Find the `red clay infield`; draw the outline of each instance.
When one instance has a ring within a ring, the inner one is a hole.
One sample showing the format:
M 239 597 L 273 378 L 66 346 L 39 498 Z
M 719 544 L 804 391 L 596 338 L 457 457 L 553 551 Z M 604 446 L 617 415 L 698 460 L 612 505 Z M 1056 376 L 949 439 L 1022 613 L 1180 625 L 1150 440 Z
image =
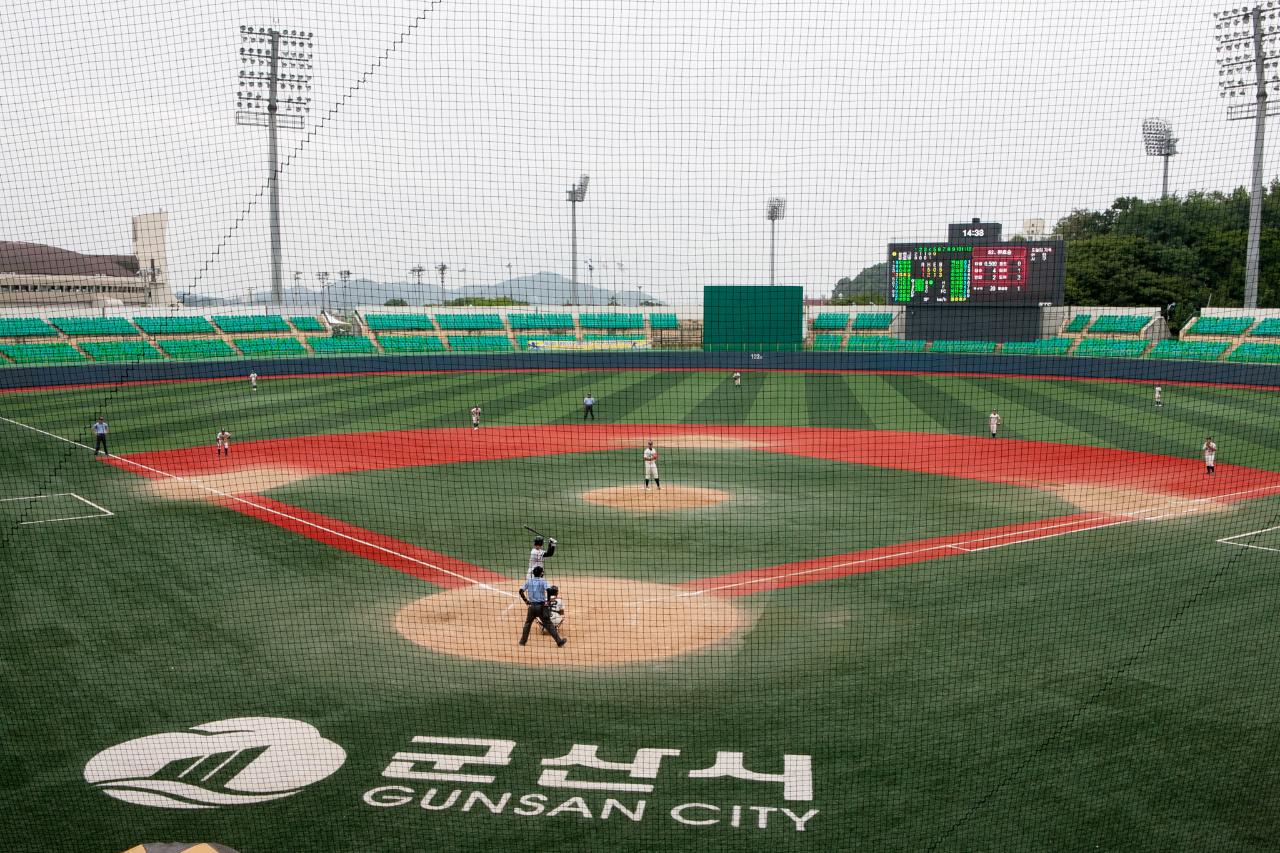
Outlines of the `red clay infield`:
M 108 462 L 152 479 L 233 474 L 267 468 L 326 474 L 632 448 L 640 442 L 713 441 L 770 452 L 1034 488 L 1095 488 L 1101 495 L 1119 491 L 1179 507 L 1171 516 L 1210 504 L 1220 505 L 1280 492 L 1280 473 L 1219 463 L 1215 477 L 1205 477 L 1201 460 L 1064 444 L 937 434 L 819 428 L 593 424 L 418 430 L 304 437 L 236 443 L 231 457 L 216 457 L 209 446 L 132 454 Z M 1113 500 L 1100 502 L 1100 510 L 978 531 L 694 580 L 682 585 L 692 594 L 735 596 L 860 573 L 1148 518 L 1168 517 L 1117 510 Z M 229 508 L 447 588 L 504 581 L 490 570 L 256 494 L 222 495 L 216 500 Z

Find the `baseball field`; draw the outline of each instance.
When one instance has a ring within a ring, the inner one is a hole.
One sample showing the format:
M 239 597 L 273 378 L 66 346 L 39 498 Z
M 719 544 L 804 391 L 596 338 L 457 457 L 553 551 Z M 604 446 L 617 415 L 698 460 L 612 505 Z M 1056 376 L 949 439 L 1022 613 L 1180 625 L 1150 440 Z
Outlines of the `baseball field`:
M 563 370 L 264 377 L 255 391 L 242 379 L 31 389 L 0 394 L 0 545 L 3 551 L 0 849 L 119 852 L 145 842 L 215 842 L 245 853 L 357 851 L 1275 850 L 1280 842 L 1280 665 L 1274 624 L 1280 597 L 1280 405 L 1273 390 L 1166 382 L 1160 409 L 1147 383 L 946 375 L 748 371 L 740 388 L 721 370 Z M 558 540 L 544 567 L 566 603 L 563 649 L 534 627 L 527 646 L 517 645 L 527 610 L 520 598 L 534 532 Z M 653 441 L 661 484 L 645 490 L 642 450 Z M 105 419 L 111 456 L 94 455 L 93 420 Z M 1220 448 L 1212 476 L 1201 455 L 1208 435 Z M 582 397 L 596 396 L 595 419 L 583 420 Z M 231 451 L 217 454 L 214 435 L 226 429 Z

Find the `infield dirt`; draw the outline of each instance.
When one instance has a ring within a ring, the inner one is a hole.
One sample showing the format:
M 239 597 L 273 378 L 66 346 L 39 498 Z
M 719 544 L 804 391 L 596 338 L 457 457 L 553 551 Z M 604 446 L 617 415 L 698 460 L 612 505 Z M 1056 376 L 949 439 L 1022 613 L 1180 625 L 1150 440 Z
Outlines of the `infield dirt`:
M 655 486 L 646 489 L 641 485 L 620 486 L 600 488 L 584 492 L 581 496 L 585 502 L 640 513 L 687 510 L 713 506 L 731 499 L 731 494 L 722 490 L 700 487 L 691 487 L 669 484 L 661 488 Z

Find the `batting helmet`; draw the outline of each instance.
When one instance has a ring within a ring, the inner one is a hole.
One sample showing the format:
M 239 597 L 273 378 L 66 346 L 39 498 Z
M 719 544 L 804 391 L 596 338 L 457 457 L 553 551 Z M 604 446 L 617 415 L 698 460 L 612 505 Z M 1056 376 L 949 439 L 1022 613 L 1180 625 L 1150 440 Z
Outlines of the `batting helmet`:
M 547 594 L 553 596 L 558 595 L 558 587 L 553 585 L 547 588 Z
M 534 539 L 534 546 L 541 547 L 544 543 L 544 539 L 540 535 Z

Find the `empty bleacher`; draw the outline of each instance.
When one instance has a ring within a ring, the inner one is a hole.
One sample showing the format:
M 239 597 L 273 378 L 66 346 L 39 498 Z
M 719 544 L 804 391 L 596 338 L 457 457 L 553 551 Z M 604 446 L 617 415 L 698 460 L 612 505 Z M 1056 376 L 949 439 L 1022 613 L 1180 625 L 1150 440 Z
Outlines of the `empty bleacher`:
M 822 331 L 828 332 L 837 331 L 844 331 L 848 326 L 850 317 L 848 313 L 821 312 L 813 320 L 812 327 L 815 332 Z
M 512 343 L 506 336 L 494 335 L 450 335 L 448 339 L 449 350 L 456 352 L 483 353 L 510 352 L 514 349 Z
M 292 316 L 288 317 L 288 321 L 297 331 L 304 332 L 325 332 L 326 328 L 324 324 L 319 318 L 308 315 L 303 316 Z
M 642 330 L 644 326 L 644 315 L 635 313 L 608 312 L 610 313 L 585 313 L 579 315 L 579 324 L 582 329 L 611 330 Z
M 1150 344 L 1148 340 L 1121 340 L 1102 338 L 1090 338 L 1086 337 L 1081 339 L 1072 354 L 1076 356 L 1099 357 L 1139 358 Z
M 257 338 L 233 338 L 233 343 L 245 356 L 260 357 L 277 357 L 304 356 L 309 353 L 304 346 L 297 340 L 291 337 L 261 337 Z
M 165 355 L 157 350 L 148 341 L 90 341 L 81 343 L 80 348 L 93 360 L 99 362 L 136 362 L 165 360 Z
M 551 330 L 574 329 L 574 316 L 569 313 L 512 313 L 507 316 L 512 330 L 537 330 L 542 329 Z
M 1280 345 L 1252 342 L 1246 342 L 1241 344 L 1234 350 L 1228 354 L 1225 360 L 1229 362 L 1258 363 L 1273 364 L 1280 363 Z
M 838 351 L 842 349 L 844 337 L 842 334 L 819 333 L 814 335 L 812 345 L 812 350 L 816 352 L 823 352 Z
M 1251 329 L 1248 333 L 1250 337 L 1280 337 L 1280 318 L 1273 317 L 1262 320 L 1258 325 Z
M 856 332 L 879 331 L 887 331 L 892 324 L 894 317 L 893 312 L 863 312 L 854 316 L 852 321 L 851 330 Z
M 1148 315 L 1105 314 L 1097 317 L 1089 328 L 1089 335 L 1106 334 L 1139 334 L 1155 317 Z
M 495 313 L 475 314 L 436 314 L 435 319 L 440 329 L 446 331 L 501 331 L 506 329 L 501 315 Z
M 379 335 L 376 340 L 386 353 L 393 354 L 425 354 L 446 352 L 445 342 L 437 336 L 415 335 Z
M 1078 313 L 1073 316 L 1071 320 L 1064 325 L 1062 332 L 1070 334 L 1078 334 L 1084 332 L 1092 319 L 1092 314 Z
M 1146 357 L 1152 359 L 1176 359 L 1210 361 L 1217 360 L 1229 348 L 1230 344 L 1226 342 L 1206 341 L 1192 341 L 1172 339 L 1166 339 L 1156 342 Z
M 518 349 L 523 351 L 528 350 L 530 341 L 547 341 L 558 342 L 575 341 L 576 337 L 572 334 L 559 334 L 550 333 L 546 334 L 520 334 L 516 335 L 516 344 Z
M 17 365 L 59 364 L 64 363 L 86 362 L 85 356 L 71 345 L 64 342 L 54 343 L 21 343 L 0 345 L 0 353 Z
M 292 330 L 281 315 L 216 315 L 210 318 L 215 325 L 224 332 L 231 334 L 276 333 L 289 334 Z
M 39 318 L 0 318 L 0 337 L 56 337 L 59 331 Z
M 649 320 L 650 328 L 656 330 L 674 330 L 679 328 L 678 316 L 674 313 L 654 313 L 649 315 Z
M 48 322 L 68 336 L 79 337 L 102 336 L 139 337 L 139 330 L 123 317 L 57 317 L 49 318 Z
M 430 316 L 426 314 L 396 313 L 370 313 L 364 315 L 364 321 L 369 330 L 376 332 L 415 331 L 435 331 L 435 326 Z
M 216 331 L 206 318 L 191 316 L 143 316 L 132 318 L 135 325 L 144 332 L 150 335 L 205 334 L 215 334 Z
M 920 340 L 907 340 L 886 336 L 850 336 L 847 345 L 848 351 L 865 352 L 921 352 L 925 351 L 927 341 Z
M 377 353 L 374 343 L 364 336 L 352 335 L 330 337 L 326 336 L 313 336 L 307 338 L 307 343 L 316 355 L 372 355 Z
M 181 360 L 196 360 L 240 357 L 238 353 L 221 338 L 179 339 L 163 339 L 157 342 L 158 348 L 171 358 Z
M 1188 328 L 1182 334 L 1187 335 L 1239 336 L 1243 334 L 1256 322 L 1254 317 L 1211 317 L 1201 316 Z
M 1051 338 L 1025 342 L 1006 342 L 1000 345 L 1000 352 L 1004 354 L 1019 355 L 1066 355 L 1074 342 L 1074 338 L 1066 337 Z

